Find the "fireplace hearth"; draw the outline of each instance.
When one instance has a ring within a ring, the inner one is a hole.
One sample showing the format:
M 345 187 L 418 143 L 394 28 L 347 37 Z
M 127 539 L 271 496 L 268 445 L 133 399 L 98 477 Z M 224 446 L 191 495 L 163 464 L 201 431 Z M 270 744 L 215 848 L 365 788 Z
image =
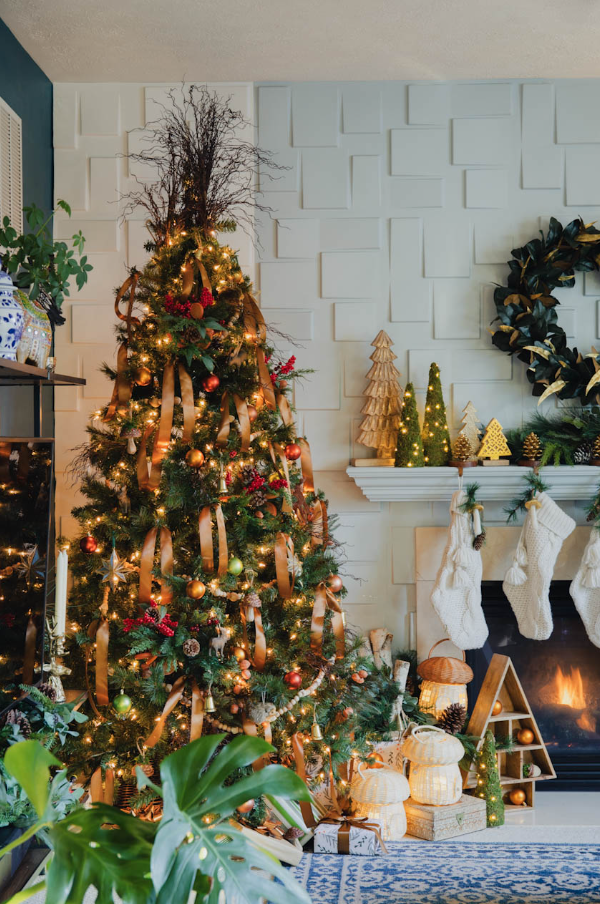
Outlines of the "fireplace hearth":
M 469 703 L 472 710 L 492 655 L 498 653 L 509 656 L 512 660 L 543 737 L 557 773 L 556 781 L 539 783 L 539 790 L 600 790 L 600 649 L 591 643 L 569 594 L 569 581 L 552 582 L 550 594 L 554 624 L 553 634 L 547 641 L 532 641 L 520 635 L 512 609 L 502 590 L 501 582 L 489 581 L 482 584 L 483 608 L 490 632 L 488 640 L 481 650 L 468 651 L 467 660 L 474 672 L 474 679 L 469 688 Z

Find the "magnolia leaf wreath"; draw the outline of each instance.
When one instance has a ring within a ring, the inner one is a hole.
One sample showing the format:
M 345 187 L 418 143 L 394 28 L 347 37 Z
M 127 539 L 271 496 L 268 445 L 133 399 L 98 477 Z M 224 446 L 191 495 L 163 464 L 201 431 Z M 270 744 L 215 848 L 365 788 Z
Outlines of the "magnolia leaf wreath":
M 590 353 L 583 355 L 577 349 L 568 347 L 566 333 L 558 324 L 557 308 L 560 303 L 551 293 L 558 288 L 569 288 L 575 286 L 575 272 L 600 270 L 600 230 L 578 218 L 564 227 L 555 218 L 551 218 L 547 234 L 528 242 L 524 247 L 510 251 L 513 259 L 508 262 L 510 272 L 506 286 L 497 286 L 494 293 L 497 316 L 493 322 L 500 321 L 500 325 L 491 329 L 493 344 L 502 351 L 517 357 L 528 365 L 527 377 L 533 385 L 532 394 L 539 398 L 538 405 L 553 394 L 562 399 L 579 398 L 584 406 L 600 402 L 600 355 L 593 347 Z

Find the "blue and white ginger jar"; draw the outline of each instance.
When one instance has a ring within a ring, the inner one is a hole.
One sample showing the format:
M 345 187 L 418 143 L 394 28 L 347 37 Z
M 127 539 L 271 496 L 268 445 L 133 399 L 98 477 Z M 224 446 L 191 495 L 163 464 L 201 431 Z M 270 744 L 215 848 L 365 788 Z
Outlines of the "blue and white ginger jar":
M 17 350 L 22 334 L 24 326 L 24 315 L 23 308 L 13 292 L 13 283 L 9 274 L 0 270 L 0 358 L 17 361 Z

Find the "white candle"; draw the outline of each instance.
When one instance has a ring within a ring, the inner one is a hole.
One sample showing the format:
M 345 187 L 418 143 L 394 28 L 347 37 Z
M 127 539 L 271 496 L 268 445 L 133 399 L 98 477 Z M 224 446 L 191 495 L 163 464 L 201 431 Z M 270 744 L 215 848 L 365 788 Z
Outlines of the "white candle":
M 56 565 L 55 609 L 55 631 L 56 635 L 64 635 L 66 632 L 67 589 L 68 573 L 68 556 L 66 550 L 61 550 L 58 555 Z

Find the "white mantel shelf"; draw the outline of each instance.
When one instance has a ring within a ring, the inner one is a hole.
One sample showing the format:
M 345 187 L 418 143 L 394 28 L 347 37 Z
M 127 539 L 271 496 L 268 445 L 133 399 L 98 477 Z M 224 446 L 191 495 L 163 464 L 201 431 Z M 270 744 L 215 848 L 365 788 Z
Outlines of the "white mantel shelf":
M 359 467 L 349 466 L 346 471 L 371 502 L 411 502 L 415 501 L 448 502 L 451 495 L 458 487 L 458 470 L 453 467 L 427 468 Z M 591 500 L 600 482 L 600 467 L 581 465 L 577 466 L 545 466 L 541 472 L 541 477 L 548 486 L 550 495 L 556 500 Z M 529 471 L 525 468 L 517 466 L 478 467 L 463 469 L 463 484 L 477 482 L 480 487 L 478 497 L 482 500 L 500 500 L 506 502 L 524 490 L 523 478 Z

